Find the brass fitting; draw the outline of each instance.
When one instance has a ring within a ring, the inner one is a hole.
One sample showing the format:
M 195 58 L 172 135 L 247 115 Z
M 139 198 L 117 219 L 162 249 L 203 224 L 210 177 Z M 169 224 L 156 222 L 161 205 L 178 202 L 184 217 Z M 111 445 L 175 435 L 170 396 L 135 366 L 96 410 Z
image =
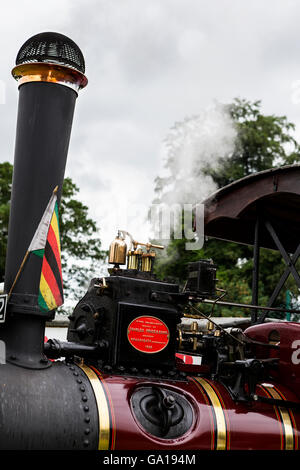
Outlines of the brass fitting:
M 118 234 L 115 239 L 111 244 L 109 250 L 109 258 L 108 260 L 109 264 L 122 265 L 126 264 L 126 259 L 127 247 L 126 243 L 123 238 L 120 234 L 120 232 L 118 232 Z

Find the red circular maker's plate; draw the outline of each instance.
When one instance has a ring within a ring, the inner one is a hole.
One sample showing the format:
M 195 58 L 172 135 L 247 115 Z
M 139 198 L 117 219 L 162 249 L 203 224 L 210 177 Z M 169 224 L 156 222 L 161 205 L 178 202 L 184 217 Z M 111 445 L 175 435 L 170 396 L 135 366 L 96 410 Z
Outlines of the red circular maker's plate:
M 150 316 L 141 316 L 136 318 L 129 324 L 127 332 L 128 339 L 131 345 L 136 349 L 144 353 L 157 353 L 163 350 L 168 345 L 170 336 L 168 327 L 158 318 Z

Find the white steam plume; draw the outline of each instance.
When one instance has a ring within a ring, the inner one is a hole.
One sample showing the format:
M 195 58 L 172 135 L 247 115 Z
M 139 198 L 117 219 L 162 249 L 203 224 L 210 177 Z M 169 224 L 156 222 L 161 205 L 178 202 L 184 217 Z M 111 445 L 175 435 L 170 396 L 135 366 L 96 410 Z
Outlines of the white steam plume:
M 157 197 L 153 202 L 163 209 L 156 209 L 156 213 L 166 214 L 165 207 L 172 214 L 171 219 L 162 215 L 152 220 L 153 237 L 166 245 L 171 238 L 171 233 L 176 238 L 182 238 L 182 219 L 178 212 L 178 205 L 182 208 L 187 204 L 193 207 L 201 202 L 212 193 L 217 190 L 217 186 L 212 177 L 202 172 L 208 166 L 218 168 L 220 161 L 231 157 L 236 145 L 237 135 L 235 124 L 229 113 L 228 107 L 219 103 L 215 103 L 204 109 L 196 116 L 192 116 L 174 124 L 164 142 L 163 153 L 165 164 L 164 176 L 156 178 L 156 193 Z M 191 237 L 185 237 L 191 240 L 197 241 L 197 246 L 192 243 L 185 249 L 200 249 L 203 243 L 203 226 L 197 232 L 196 238 L 190 231 Z M 171 261 L 165 250 L 161 257 L 161 262 L 166 257 L 166 261 Z M 172 250 L 173 261 L 178 255 L 175 250 Z M 190 226 L 192 225 L 190 216 Z
M 215 103 L 200 112 L 197 116 L 193 116 L 176 123 L 171 129 L 164 142 L 163 152 L 167 171 L 166 175 L 157 179 L 157 193 L 159 201 L 168 204 L 178 203 L 183 204 L 187 203 L 192 204 L 198 203 L 218 188 L 211 177 L 205 175 L 201 172 L 206 165 L 217 167 L 221 159 L 229 158 L 234 150 L 237 137 L 237 133 L 234 122 L 231 117 L 226 106 L 219 103 Z

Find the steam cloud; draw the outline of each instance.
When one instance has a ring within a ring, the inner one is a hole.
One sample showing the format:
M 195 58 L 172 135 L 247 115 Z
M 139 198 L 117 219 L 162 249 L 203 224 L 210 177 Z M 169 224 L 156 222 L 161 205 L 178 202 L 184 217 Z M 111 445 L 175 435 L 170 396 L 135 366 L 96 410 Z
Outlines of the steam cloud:
M 155 239 L 163 240 L 165 245 L 169 238 L 165 236 L 170 227 L 176 239 L 182 237 L 177 235 L 181 231 L 181 220 L 175 212 L 177 207 L 187 204 L 191 207 L 202 202 L 207 197 L 218 189 L 211 176 L 204 174 L 204 169 L 208 167 L 217 168 L 222 160 L 230 158 L 235 148 L 237 140 L 237 131 L 234 122 L 229 113 L 227 106 L 217 102 L 202 110 L 197 116 L 187 117 L 181 122 L 175 123 L 166 137 L 163 146 L 163 153 L 165 164 L 165 174 L 156 179 L 156 190 L 157 198 L 153 202 L 164 207 L 168 207 L 173 217 L 171 223 L 165 217 L 156 218 L 152 228 Z M 163 257 L 166 262 L 170 260 L 165 250 Z M 172 259 L 178 255 L 172 249 Z M 176 226 L 176 216 L 180 226 Z M 156 225 L 159 219 L 159 227 Z
M 203 169 L 208 165 L 214 167 L 219 166 L 219 161 L 230 157 L 235 148 L 237 133 L 235 126 L 226 106 L 218 102 L 201 111 L 198 116 L 193 116 L 176 123 L 171 129 L 165 140 L 163 151 L 168 174 L 157 180 L 157 192 L 160 202 L 168 204 L 194 204 L 200 202 L 218 188 L 211 177 L 203 174 Z

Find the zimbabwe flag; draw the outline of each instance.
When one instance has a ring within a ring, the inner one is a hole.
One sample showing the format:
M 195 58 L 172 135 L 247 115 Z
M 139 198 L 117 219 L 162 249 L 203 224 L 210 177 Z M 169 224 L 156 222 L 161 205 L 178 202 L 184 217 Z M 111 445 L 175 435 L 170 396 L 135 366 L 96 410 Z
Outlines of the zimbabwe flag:
M 41 250 L 34 251 L 35 254 L 43 258 L 43 259 L 39 289 L 38 304 L 43 311 L 47 311 L 52 310 L 63 304 L 63 286 L 61 264 L 61 255 L 60 238 L 57 201 L 55 205 L 48 232 L 45 248 Z
M 11 287 L 7 298 L 9 298 L 20 276 L 24 266 L 30 254 L 33 253 L 43 259 L 40 280 L 38 300 L 38 304 L 43 311 L 48 311 L 54 309 L 63 304 L 63 289 L 61 263 L 61 255 L 59 225 L 57 199 L 58 185 L 54 190 L 43 215 L 36 230 Z

